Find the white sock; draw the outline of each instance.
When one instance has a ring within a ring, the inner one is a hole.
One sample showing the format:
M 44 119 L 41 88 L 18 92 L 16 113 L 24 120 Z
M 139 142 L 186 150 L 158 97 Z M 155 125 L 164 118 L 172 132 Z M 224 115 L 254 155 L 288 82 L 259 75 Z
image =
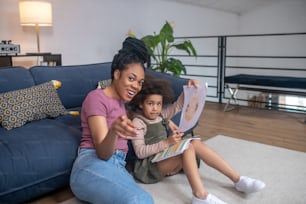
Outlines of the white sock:
M 228 204 L 224 202 L 215 196 L 211 194 L 208 194 L 206 199 L 205 200 L 198 198 L 197 199 L 194 195 L 192 198 L 192 204 Z
M 265 183 L 259 180 L 253 179 L 245 176 L 241 176 L 239 181 L 236 183 L 235 184 L 235 188 L 239 191 L 247 193 L 253 193 L 258 191 L 264 188 L 265 187 Z

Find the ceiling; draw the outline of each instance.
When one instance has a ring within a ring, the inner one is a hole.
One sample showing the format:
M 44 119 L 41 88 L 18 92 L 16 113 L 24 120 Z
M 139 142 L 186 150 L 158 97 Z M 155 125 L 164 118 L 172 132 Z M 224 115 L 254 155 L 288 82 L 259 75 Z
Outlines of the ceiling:
M 164 1 L 169 1 L 182 3 L 205 7 L 223 11 L 235 13 L 239 15 L 246 13 L 259 8 L 262 7 L 267 6 L 273 3 L 283 1 L 287 1 L 285 0 L 166 0 Z

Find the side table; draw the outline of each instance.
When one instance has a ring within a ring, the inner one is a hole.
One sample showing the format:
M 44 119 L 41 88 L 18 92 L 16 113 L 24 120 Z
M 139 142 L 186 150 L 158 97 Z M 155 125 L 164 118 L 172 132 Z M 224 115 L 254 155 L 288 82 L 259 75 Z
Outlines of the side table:
M 0 55 L 0 67 L 9 66 L 14 66 L 14 62 L 13 61 L 14 58 L 18 58 L 25 57 L 25 58 L 30 57 L 42 57 L 42 61 L 38 63 L 36 64 L 39 65 L 40 65 L 41 62 L 42 65 L 53 66 L 58 66 L 62 65 L 62 63 L 61 54 L 43 53 L 28 53 L 26 54 L 8 55 Z

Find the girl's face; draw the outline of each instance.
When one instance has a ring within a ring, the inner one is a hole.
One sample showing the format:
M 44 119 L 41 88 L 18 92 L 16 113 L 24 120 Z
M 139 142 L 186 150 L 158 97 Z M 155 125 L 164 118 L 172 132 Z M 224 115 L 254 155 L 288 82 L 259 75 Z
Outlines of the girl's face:
M 162 110 L 163 99 L 161 95 L 158 95 L 154 94 L 152 95 L 148 95 L 147 97 L 141 105 L 140 103 L 140 109 L 141 107 L 144 117 L 145 117 L 151 120 L 155 120 L 160 114 Z
M 134 64 L 129 64 L 126 69 L 121 71 L 119 70 L 115 70 L 114 75 L 114 82 L 116 89 L 116 93 L 118 97 L 122 100 L 127 102 L 132 100 L 133 97 L 141 90 L 144 80 L 144 70 L 141 64 L 136 63 Z

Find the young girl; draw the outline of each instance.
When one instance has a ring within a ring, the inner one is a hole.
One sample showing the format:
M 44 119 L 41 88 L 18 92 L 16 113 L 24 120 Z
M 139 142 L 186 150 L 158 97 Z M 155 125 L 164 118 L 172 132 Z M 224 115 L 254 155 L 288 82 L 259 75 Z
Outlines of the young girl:
M 155 79 L 151 77 L 146 76 L 146 80 L 141 91 L 131 100 L 130 104 L 131 110 L 138 112 L 140 114 L 134 114 L 133 122 L 138 131 L 137 137 L 131 140 L 136 154 L 139 159 L 135 162 L 134 175 L 136 178 L 144 183 L 154 183 L 162 180 L 165 175 L 172 175 L 183 169 L 187 177 L 193 192 L 192 200 L 192 204 L 223 204 L 224 202 L 213 195 L 207 192 L 200 177 L 196 160 L 196 155 L 208 165 L 216 169 L 232 180 L 236 189 L 241 192 L 250 193 L 258 191 L 264 188 L 265 184 L 261 181 L 240 175 L 234 170 L 215 152 L 201 141 L 193 139 L 188 148 L 182 154 L 153 164 L 151 161 L 155 154 L 163 150 L 172 144 L 174 144 L 181 140 L 183 133 L 174 131 L 178 127 L 172 128 L 173 133 L 167 138 L 167 121 L 172 117 L 174 112 L 170 106 L 162 111 L 163 105 L 172 101 L 172 91 L 167 81 Z

